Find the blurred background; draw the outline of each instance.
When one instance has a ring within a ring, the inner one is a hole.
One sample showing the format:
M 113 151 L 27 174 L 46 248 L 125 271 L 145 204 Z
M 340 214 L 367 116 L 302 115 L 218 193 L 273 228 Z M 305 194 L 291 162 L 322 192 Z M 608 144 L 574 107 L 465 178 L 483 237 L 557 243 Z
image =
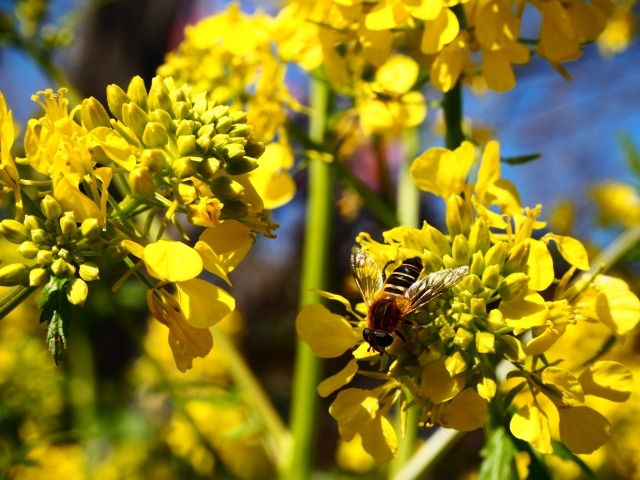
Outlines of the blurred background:
M 13 478 L 37 478 L 42 469 L 16 468 L 36 462 L 69 478 L 270 478 L 273 474 L 256 432 L 260 427 L 247 409 L 236 409 L 241 392 L 233 386 L 226 370 L 226 359 L 216 346 L 207 360 L 196 359 L 194 369 L 183 375 L 176 371 L 166 339 L 166 330 L 156 322 L 148 323 L 144 288 L 131 284 L 113 296 L 109 287 L 123 272 L 92 287 L 90 299 L 73 324 L 72 346 L 62 367 L 55 367 L 48 353 L 34 303 L 22 307 L 0 323 L 0 469 Z M 640 45 L 636 37 L 626 50 L 616 55 L 603 55 L 594 44 L 586 47 L 583 59 L 565 66 L 574 80 L 566 80 L 538 57 L 523 67 L 516 66 L 517 88 L 507 93 L 465 91 L 463 110 L 477 128 L 487 128 L 500 143 L 503 158 L 540 154 L 540 159 L 519 165 L 503 164 L 503 176 L 517 184 L 524 205 L 544 204 L 543 216 L 558 233 L 572 234 L 588 243 L 593 253 L 609 244 L 628 224 L 604 218 L 596 187 L 604 182 L 622 182 L 637 190 L 639 179 L 632 162 L 640 147 Z M 184 27 L 227 7 L 229 2 L 185 0 L 148 0 L 91 2 L 59 0 L 49 2 L 47 21 L 35 27 L 46 31 L 46 24 L 68 26 L 68 30 L 55 30 L 57 37 L 67 35 L 69 44 L 44 61 L 35 61 L 39 54 L 7 41 L 6 31 L 0 30 L 0 87 L 17 122 L 22 125 L 39 110 L 28 98 L 38 90 L 72 84 L 82 97 L 94 96 L 104 103 L 107 84 L 126 85 L 135 74 L 149 82 L 166 54 L 181 42 Z M 221 325 L 238 342 L 247 362 L 286 421 L 290 399 L 301 250 L 305 216 L 306 175 L 303 170 L 295 178 L 298 191 L 293 201 L 273 212 L 273 220 L 280 225 L 276 240 L 261 238 L 231 277 L 241 320 L 225 322 Z M 349 277 L 348 256 L 357 234 L 366 230 L 379 240 L 382 227 L 364 211 L 351 215 L 337 215 L 333 229 L 331 291 L 342 291 Z M 318 452 L 318 469 L 334 470 L 335 424 L 328 415 L 320 421 L 327 447 Z M 433 109 L 421 129 L 421 151 L 440 144 L 438 109 Z M 421 216 L 436 226 L 444 225 L 442 200 L 424 196 Z M 478 463 L 478 442 L 471 435 L 459 446 L 470 461 L 454 473 L 461 478 Z M 6 17 L 16 8 L 35 9 L 44 2 L 0 0 L 1 30 L 7 27 Z M 175 413 L 171 401 L 187 393 L 201 401 L 188 403 L 188 419 Z M 277 11 L 277 2 L 240 2 L 244 11 Z M 637 293 L 637 264 L 632 255 L 623 270 Z M 52 78 L 46 62 L 56 63 L 67 78 Z M 640 197 L 629 195 L 629 211 L 640 209 Z M 340 360 L 326 365 L 327 375 L 339 368 Z M 452 471 L 435 472 L 433 478 L 452 478 Z M 342 476 L 373 475 L 355 470 Z M 199 437 L 190 428 L 195 421 L 199 426 Z M 32 442 L 33 432 L 48 433 Z M 307 81 L 293 73 L 290 82 Z M 240 458 L 238 444 L 248 455 Z

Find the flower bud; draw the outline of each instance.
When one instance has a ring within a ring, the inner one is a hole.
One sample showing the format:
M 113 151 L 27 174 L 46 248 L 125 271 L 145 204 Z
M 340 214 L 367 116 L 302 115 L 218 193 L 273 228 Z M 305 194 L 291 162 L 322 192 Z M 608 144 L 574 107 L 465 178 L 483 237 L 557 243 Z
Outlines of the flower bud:
M 43 229 L 44 227 L 44 222 L 38 217 L 34 215 L 26 215 L 25 217 L 24 224 L 27 229 L 31 231 L 31 230 L 38 229 Z
M 471 226 L 471 216 L 464 199 L 457 195 L 451 195 L 446 202 L 446 212 L 445 221 L 450 235 L 456 235 L 460 234 L 467 235 Z
M 165 128 L 161 123 L 151 121 L 146 124 L 142 137 L 143 142 L 147 147 L 154 148 L 162 148 L 168 143 L 169 139 L 167 132 Z
M 246 155 L 255 158 L 259 158 L 263 154 L 265 150 L 265 146 L 263 142 L 249 142 L 245 147 Z
M 52 262 L 50 267 L 52 272 L 56 277 L 63 278 L 68 276 L 69 270 L 69 264 L 65 260 L 61 258 L 57 258 Z
M 453 343 L 466 351 L 474 338 L 473 334 L 464 328 L 458 328 L 454 337 Z
M 509 250 L 503 269 L 503 273 L 507 275 L 511 273 L 522 272 L 526 272 L 527 264 L 529 256 L 530 246 L 528 242 L 519 242 Z
M 172 112 L 172 102 L 167 87 L 157 79 L 160 77 L 154 77 L 148 96 L 148 109 L 152 111 L 159 110 L 167 112 Z
M 239 183 L 225 176 L 215 179 L 210 185 L 211 189 L 215 196 L 225 201 L 236 200 L 240 199 L 244 194 L 244 187 Z
M 478 332 L 475 337 L 476 343 L 476 348 L 479 353 L 495 353 L 495 337 L 492 333 L 488 332 Z
M 132 101 L 129 97 L 119 86 L 114 84 L 108 85 L 106 90 L 108 107 L 111 112 L 118 120 L 123 121 L 122 109 L 124 104 L 130 103 Z
M 31 230 L 31 238 L 34 243 L 38 245 L 47 244 L 49 243 L 49 236 L 45 230 L 43 229 L 33 229 L 35 230 Z
M 457 235 L 454 239 L 452 245 L 452 256 L 457 265 L 468 265 L 471 258 L 471 251 L 467 239 L 462 235 Z
M 67 288 L 67 298 L 70 303 L 74 305 L 82 306 L 85 302 L 88 295 L 88 287 L 84 280 L 78 278 L 74 278 L 69 281 Z
M 521 272 L 517 272 L 509 275 L 504 279 L 497 291 L 504 300 L 510 300 L 524 296 L 528 289 L 529 277 L 525 274 Z
M 489 230 L 484 219 L 479 217 L 472 225 L 469 235 L 469 244 L 471 251 L 477 252 L 480 251 L 484 253 L 491 247 L 491 244 Z
M 45 216 L 49 220 L 57 220 L 61 216 L 62 212 L 62 208 L 58 201 L 53 197 L 47 194 L 42 200 L 40 206 L 41 210 Z
M 426 272 L 434 272 L 443 269 L 443 261 L 441 257 L 434 253 L 430 251 L 426 250 L 422 256 L 423 265 Z
M 214 112 L 211 110 L 206 110 L 206 111 L 202 113 L 200 117 L 200 121 L 205 125 L 211 124 L 214 122 L 215 118 Z
M 104 106 L 94 97 L 91 97 L 82 101 L 81 112 L 81 121 L 83 126 L 90 131 L 99 127 L 110 127 L 110 118 Z
M 215 135 L 215 129 L 213 125 L 209 124 L 204 125 L 198 129 L 197 134 L 198 137 L 211 137 Z
M 186 102 L 182 101 L 174 102 L 171 109 L 172 113 L 173 111 L 174 118 L 180 120 L 189 118 L 190 113 L 190 109 Z
M 108 244 L 108 246 L 104 249 L 104 253 L 107 259 L 116 262 L 120 261 L 127 257 L 129 252 L 122 244 L 122 243 L 119 239 Z
M 449 242 L 443 233 L 434 227 L 425 222 L 422 230 L 424 237 L 424 241 L 427 249 L 439 256 L 442 257 L 446 254 L 451 254 L 451 248 Z
M 225 116 L 229 113 L 229 109 L 230 110 L 228 105 L 216 105 L 212 110 L 214 114 L 214 118 L 217 120 L 224 116 Z
M 469 274 L 474 274 L 479 277 L 482 277 L 485 269 L 484 255 L 480 252 L 477 251 L 473 253 L 469 270 Z M 497 287 L 497 282 L 496 285 Z
M 149 113 L 149 118 L 151 122 L 155 122 L 160 124 L 165 127 L 166 131 L 171 131 L 175 130 L 175 129 L 171 115 L 165 110 L 156 109 Z
M 197 149 L 197 151 L 203 153 L 201 154 L 205 155 L 209 154 L 212 150 L 212 141 L 210 137 L 204 136 L 203 137 L 199 137 L 196 141 Z
M 133 194 L 140 196 L 150 196 L 154 194 L 156 187 L 153 175 L 148 167 L 139 164 L 134 170 L 129 173 L 128 182 Z
M 188 205 L 194 202 L 198 199 L 198 192 L 195 186 L 190 182 L 180 182 L 177 187 L 178 191 L 178 196 L 181 203 L 185 205 Z
M 177 138 L 177 145 L 178 153 L 182 156 L 186 156 L 191 154 L 196 151 L 196 140 L 195 135 L 184 135 Z
M 237 144 L 230 143 L 225 145 L 225 146 L 221 148 L 221 153 L 225 159 L 232 161 L 234 160 L 238 160 L 242 159 L 245 155 L 244 147 Z
M 0 269 L 0 286 L 7 286 L 28 285 L 30 267 L 20 263 L 14 263 L 6 266 Z
M 100 224 L 99 220 L 95 218 L 87 218 L 82 222 L 81 227 L 81 231 L 82 237 L 87 239 L 92 240 L 98 237 L 102 230 Z
M 195 113 L 199 116 L 201 116 L 206 110 L 207 112 L 208 105 L 208 101 L 205 97 L 201 97 L 199 94 L 198 97 L 194 104 L 192 108 L 194 112 Z
M 217 132 L 223 134 L 227 134 L 230 130 L 233 124 L 233 122 L 230 117 L 226 116 L 224 116 L 219 118 L 216 122 L 215 126 Z
M 229 136 L 225 134 L 216 134 L 212 139 L 213 144 L 213 148 L 219 150 L 229 143 Z
M 122 108 L 123 123 L 133 130 L 137 137 L 142 139 L 146 126 L 150 120 L 147 113 L 139 107 L 136 103 L 131 102 L 123 105 Z
M 147 104 L 147 93 L 144 81 L 140 76 L 134 76 L 130 82 L 127 89 L 127 94 L 133 102 L 146 111 L 148 109 Z
M 248 121 L 248 117 L 247 113 L 241 110 L 237 110 L 232 112 L 231 113 L 230 111 L 229 116 L 235 124 L 244 124 Z
M 213 157 L 208 157 L 202 160 L 198 165 L 197 171 L 202 177 L 208 180 L 212 178 L 220 169 L 221 165 L 219 160 Z
M 496 265 L 500 269 L 502 269 L 506 257 L 507 247 L 507 242 L 501 242 L 494 245 L 489 249 L 485 255 L 485 268 L 491 265 Z
M 81 264 L 79 268 L 79 275 L 83 280 L 88 281 L 94 281 L 99 279 L 99 271 L 98 267 L 95 263 L 91 262 L 86 262 Z
M 30 235 L 28 229 L 22 223 L 12 219 L 5 219 L 0 222 L 0 233 L 10 242 L 16 244 L 20 244 L 30 238 Z
M 244 202 L 240 200 L 230 201 L 224 203 L 222 210 L 221 219 L 234 219 L 246 217 L 249 213 L 249 208 Z
M 193 121 L 188 119 L 182 119 L 179 123 L 176 129 L 175 135 L 179 137 L 185 135 L 192 135 L 194 130 L 195 125 Z
M 34 287 L 40 286 L 46 284 L 49 279 L 49 274 L 46 269 L 40 267 L 32 268 L 29 274 L 29 286 Z
M 239 160 L 233 160 L 226 163 L 225 167 L 225 171 L 230 175 L 239 175 L 247 173 L 252 171 L 256 169 L 259 165 L 257 160 L 246 156 Z
M 36 256 L 36 263 L 39 265 L 49 265 L 53 260 L 53 254 L 51 251 L 47 250 L 39 250 Z
M 65 237 L 70 238 L 77 230 L 77 224 L 73 212 L 65 212 L 59 221 L 60 225 L 60 229 Z
M 250 125 L 242 124 L 234 124 L 232 128 L 230 129 L 228 133 L 230 137 L 242 137 L 247 138 L 252 132 L 252 128 Z
M 183 179 L 192 176 L 196 173 L 196 167 L 195 162 L 191 161 L 188 157 L 182 157 L 173 161 L 172 165 L 172 169 L 175 175 L 179 179 Z
M 497 288 L 500 281 L 500 271 L 498 265 L 490 265 L 486 267 L 482 275 L 482 282 L 483 286 L 491 290 L 495 290 Z
M 478 316 L 482 317 L 486 316 L 486 302 L 484 298 L 478 297 L 474 297 L 476 298 L 471 298 L 470 303 L 470 314 L 473 316 Z
M 145 149 L 140 156 L 140 160 L 141 164 L 149 168 L 152 173 L 158 172 L 164 169 L 167 164 L 165 153 L 159 149 Z
M 34 259 L 38 253 L 39 249 L 36 244 L 30 241 L 25 241 L 18 247 L 18 251 L 25 259 Z
M 498 309 L 494 309 L 489 312 L 487 323 L 492 330 L 496 331 L 506 326 L 506 323 L 503 318 L 502 312 Z
M 446 358 L 445 363 L 445 367 L 448 371 L 451 377 L 464 372 L 466 369 L 469 361 L 467 353 L 457 350 L 451 355 Z

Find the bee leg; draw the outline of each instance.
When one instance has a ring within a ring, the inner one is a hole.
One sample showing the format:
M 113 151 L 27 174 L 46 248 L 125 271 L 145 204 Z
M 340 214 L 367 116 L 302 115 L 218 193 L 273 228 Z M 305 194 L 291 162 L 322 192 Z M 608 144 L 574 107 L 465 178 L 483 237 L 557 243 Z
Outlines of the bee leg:
M 406 344 L 407 342 L 405 336 L 399 331 L 397 329 L 396 332 L 395 332 L 399 338 L 401 338 Z
M 391 260 L 387 262 L 386 262 L 382 270 L 382 278 L 383 282 L 386 281 L 387 276 L 386 273 L 386 268 L 390 265 L 394 263 L 394 262 L 395 261 Z

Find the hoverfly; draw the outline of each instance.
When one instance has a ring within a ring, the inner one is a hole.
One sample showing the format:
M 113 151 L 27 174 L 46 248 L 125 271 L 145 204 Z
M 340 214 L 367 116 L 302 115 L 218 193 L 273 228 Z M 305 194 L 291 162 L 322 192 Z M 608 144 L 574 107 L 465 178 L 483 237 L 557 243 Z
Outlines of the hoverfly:
M 381 271 L 373 259 L 359 248 L 353 247 L 351 257 L 351 265 L 356 284 L 368 308 L 367 325 L 363 332 L 363 339 L 375 350 L 383 354 L 393 341 L 392 335 L 408 315 L 451 289 L 468 274 L 468 267 L 464 266 L 438 271 L 420 278 L 423 267 L 422 260 L 418 257 L 407 258 L 386 278 L 386 267 L 393 262 L 389 261 Z

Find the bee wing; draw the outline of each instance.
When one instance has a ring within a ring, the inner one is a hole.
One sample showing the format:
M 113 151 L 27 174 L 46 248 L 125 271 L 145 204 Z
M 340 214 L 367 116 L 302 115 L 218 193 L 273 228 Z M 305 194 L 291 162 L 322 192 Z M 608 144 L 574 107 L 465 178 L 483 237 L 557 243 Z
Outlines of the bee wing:
M 451 289 L 461 281 L 467 275 L 469 270 L 467 266 L 463 266 L 450 269 L 441 270 L 430 274 L 420 279 L 416 282 L 406 291 L 405 295 L 410 301 L 410 306 L 409 313 L 423 306 Z
M 383 284 L 382 273 L 375 261 L 358 247 L 353 247 L 351 257 L 351 267 L 356 284 L 367 306 L 371 305 L 374 296 L 378 291 L 382 289 Z

